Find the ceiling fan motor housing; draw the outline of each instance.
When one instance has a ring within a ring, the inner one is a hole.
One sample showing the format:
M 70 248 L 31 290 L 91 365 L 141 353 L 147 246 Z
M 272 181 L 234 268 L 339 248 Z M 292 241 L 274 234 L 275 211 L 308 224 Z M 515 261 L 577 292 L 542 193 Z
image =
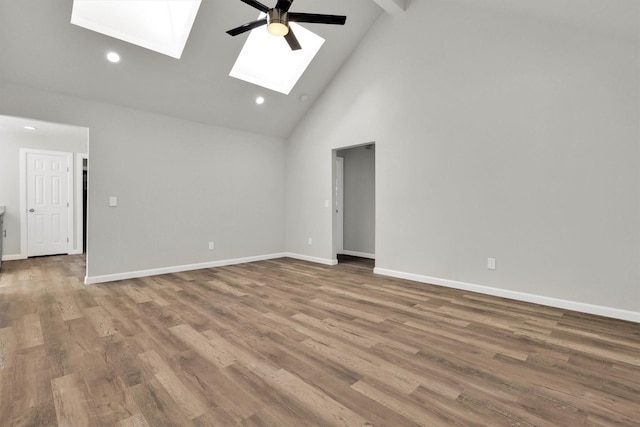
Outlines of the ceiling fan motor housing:
M 267 15 L 268 29 L 271 34 L 276 35 L 282 36 L 286 35 L 289 31 L 289 21 L 288 12 L 282 10 L 280 9 L 274 8 L 269 10 Z

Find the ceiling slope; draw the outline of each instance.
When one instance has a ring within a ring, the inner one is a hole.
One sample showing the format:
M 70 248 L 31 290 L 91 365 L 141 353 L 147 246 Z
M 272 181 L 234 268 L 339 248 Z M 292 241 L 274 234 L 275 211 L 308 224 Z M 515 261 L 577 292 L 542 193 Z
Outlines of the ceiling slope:
M 23 1 L 0 1 L 0 43 L 3 55 L 0 67 L 0 80 L 72 96 L 125 106 L 199 122 L 273 136 L 287 137 L 383 11 L 372 0 L 296 0 L 296 11 L 348 15 L 347 26 L 336 26 L 307 24 L 306 28 L 325 38 L 326 42 L 306 72 L 288 96 L 241 81 L 228 76 L 247 36 L 230 37 L 224 31 L 256 18 L 257 12 L 239 0 L 217 0 L 203 1 L 181 58 L 179 60 L 70 24 L 73 0 L 27 0 Z M 104 57 L 109 49 L 120 53 L 122 60 L 119 64 L 109 64 Z M 263 105 L 255 105 L 256 96 L 263 96 L 266 101 Z M 264 0 L 270 6 L 276 0 Z

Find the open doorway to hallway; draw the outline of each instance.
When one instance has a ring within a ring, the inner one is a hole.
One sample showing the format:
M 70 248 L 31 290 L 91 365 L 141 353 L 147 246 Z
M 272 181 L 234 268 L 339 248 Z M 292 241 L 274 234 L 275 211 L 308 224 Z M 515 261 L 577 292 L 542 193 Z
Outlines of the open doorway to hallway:
M 340 263 L 357 261 L 370 263 L 374 268 L 375 251 L 375 143 L 369 143 L 363 145 L 335 150 L 335 169 L 334 180 L 335 184 L 334 205 L 334 237 L 336 257 Z

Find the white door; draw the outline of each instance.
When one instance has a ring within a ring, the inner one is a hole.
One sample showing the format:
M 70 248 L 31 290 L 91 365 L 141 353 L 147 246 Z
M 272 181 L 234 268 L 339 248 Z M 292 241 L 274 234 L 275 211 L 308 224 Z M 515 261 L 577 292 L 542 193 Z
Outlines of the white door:
M 336 251 L 338 255 L 344 252 L 344 214 L 343 210 L 344 200 L 344 158 L 340 157 L 336 157 L 336 184 L 335 188 L 336 212 Z
M 55 154 L 27 153 L 26 159 L 27 165 L 27 256 L 34 256 L 60 254 L 67 254 L 69 250 L 68 226 L 69 212 L 69 154 L 65 153 Z

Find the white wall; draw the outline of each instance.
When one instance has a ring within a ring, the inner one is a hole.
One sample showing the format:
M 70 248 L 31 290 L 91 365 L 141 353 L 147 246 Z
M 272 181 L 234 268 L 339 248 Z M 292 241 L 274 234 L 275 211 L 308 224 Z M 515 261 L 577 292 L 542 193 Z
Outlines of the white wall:
M 22 119 L 4 117 L 0 119 L 0 206 L 7 206 L 3 225 L 7 232 L 3 245 L 3 251 L 5 258 L 12 258 L 19 257 L 21 253 L 20 234 L 21 229 L 20 208 L 20 169 L 19 158 L 21 149 L 35 149 L 40 150 L 70 152 L 74 154 L 86 154 L 88 139 L 87 129 L 73 126 L 59 126 L 47 123 L 39 124 L 29 120 L 29 124 L 34 124 L 38 127 L 38 131 L 30 131 L 8 124 L 12 122 L 22 122 Z M 70 191 L 71 196 L 75 198 L 75 161 L 70 167 L 73 176 Z M 77 240 L 73 238 L 72 249 L 76 251 L 75 245 Z M 72 213 L 76 224 L 75 209 Z
M 598 306 L 640 317 L 640 132 L 639 128 L 640 44 L 637 38 L 620 38 L 522 16 L 502 14 L 468 5 L 437 1 L 412 1 L 406 13 L 396 19 L 383 15 L 289 140 L 287 154 L 287 251 L 329 260 L 332 256 L 332 214 L 322 207 L 322 200 L 331 198 L 332 177 L 331 150 L 361 142 L 376 141 L 376 264 L 379 271 L 400 273 L 451 284 L 465 284 L 510 295 L 539 296 L 541 301 L 576 302 L 581 308 Z M 497 271 L 487 270 L 487 257 L 497 257 Z M 305 245 L 306 236 L 314 236 L 314 246 Z
M 375 144 L 366 145 L 338 151 L 336 155 L 344 158 L 344 180 L 343 190 L 344 198 L 343 221 L 343 243 L 344 253 L 360 256 L 375 256 Z
M 101 278 L 119 274 L 281 253 L 284 249 L 284 140 L 200 124 L 111 105 L 95 103 L 7 84 L 0 84 L 0 113 L 89 127 L 90 137 L 89 212 L 88 233 L 88 276 Z M 108 207 L 109 196 L 118 196 L 118 207 Z M 215 241 L 215 250 L 208 251 L 208 241 Z

